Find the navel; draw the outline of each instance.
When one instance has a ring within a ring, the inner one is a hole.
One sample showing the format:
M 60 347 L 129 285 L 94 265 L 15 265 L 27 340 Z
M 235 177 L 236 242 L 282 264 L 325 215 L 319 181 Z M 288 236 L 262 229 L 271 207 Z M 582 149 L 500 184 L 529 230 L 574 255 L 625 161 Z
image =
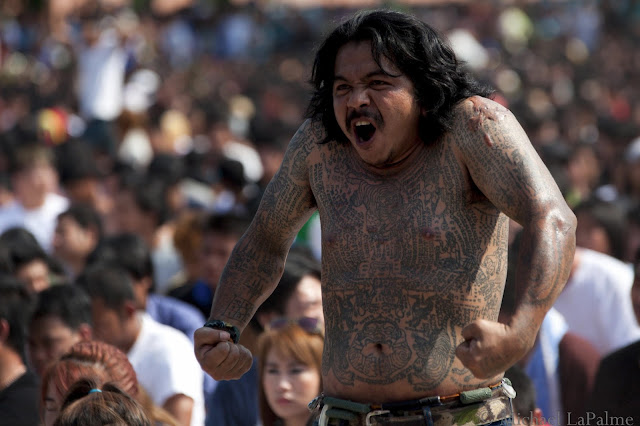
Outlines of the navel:
M 430 228 L 427 227 L 425 228 L 420 229 L 420 234 L 423 239 L 427 240 L 434 239 L 436 235 L 434 231 Z

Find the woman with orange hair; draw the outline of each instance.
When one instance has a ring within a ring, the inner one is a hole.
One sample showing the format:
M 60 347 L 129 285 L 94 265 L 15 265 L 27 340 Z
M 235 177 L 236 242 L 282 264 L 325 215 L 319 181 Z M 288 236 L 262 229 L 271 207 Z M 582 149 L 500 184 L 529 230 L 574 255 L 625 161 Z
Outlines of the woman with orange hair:
M 307 407 L 308 403 L 316 397 L 322 389 L 321 372 L 321 364 L 324 341 L 322 330 L 316 318 L 302 318 L 298 320 L 279 319 L 273 322 L 264 334 L 260 337 L 258 354 L 260 383 L 259 394 L 260 415 L 264 426 L 303 426 L 312 424 L 313 419 Z
M 148 416 L 156 424 L 173 426 L 179 423 L 164 410 L 154 405 L 145 391 L 138 383 L 136 374 L 126 355 L 114 346 L 98 341 L 77 343 L 64 355 L 47 369 L 42 379 L 41 398 L 44 426 L 52 426 L 59 415 L 64 397 L 72 386 L 81 379 L 91 380 L 100 385 L 110 382 L 132 397 L 140 403 Z

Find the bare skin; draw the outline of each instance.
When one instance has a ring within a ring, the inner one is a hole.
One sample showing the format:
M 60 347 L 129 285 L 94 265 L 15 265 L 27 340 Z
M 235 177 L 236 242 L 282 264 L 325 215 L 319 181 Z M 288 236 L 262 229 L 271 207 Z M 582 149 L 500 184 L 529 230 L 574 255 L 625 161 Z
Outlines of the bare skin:
M 318 144 L 325 138 L 321 124 L 307 120 L 292 140 L 281 168 L 268 187 L 254 222 L 234 250 L 217 291 L 211 317 L 228 321 L 243 328 L 280 278 L 287 251 L 297 231 L 316 208 L 322 223 L 323 301 L 326 331 L 323 370 L 324 394 L 364 402 L 384 402 L 452 394 L 498 382 L 505 370 L 519 360 L 531 347 L 543 318 L 567 280 L 575 247 L 575 219 L 519 124 L 508 110 L 491 100 L 475 97 L 462 102 L 455 108 L 456 126 L 435 144 L 426 145 L 407 133 L 403 140 L 391 140 L 396 121 L 390 119 L 403 102 L 396 94 L 410 89 L 401 79 L 378 76 L 364 58 L 340 69 L 340 53 L 335 63 L 341 78 L 334 95 L 335 116 L 351 143 Z M 204 369 L 216 379 L 239 377 L 250 366 L 250 354 L 244 347 L 226 342 L 228 333 L 202 328 L 196 332 L 196 354 Z M 523 226 L 524 250 L 518 262 L 518 299 L 516 312 L 504 323 L 497 322 L 507 270 L 508 216 Z M 356 109 L 380 111 L 381 120 L 373 119 L 377 129 L 374 138 L 364 144 L 357 140 L 349 114 Z M 423 113 L 406 104 L 405 115 L 413 120 Z M 353 58 L 363 50 L 356 44 L 347 56 Z
M 191 417 L 193 409 L 193 399 L 183 394 L 174 394 L 163 404 L 163 408 L 169 412 L 181 425 L 187 426 L 191 424 Z

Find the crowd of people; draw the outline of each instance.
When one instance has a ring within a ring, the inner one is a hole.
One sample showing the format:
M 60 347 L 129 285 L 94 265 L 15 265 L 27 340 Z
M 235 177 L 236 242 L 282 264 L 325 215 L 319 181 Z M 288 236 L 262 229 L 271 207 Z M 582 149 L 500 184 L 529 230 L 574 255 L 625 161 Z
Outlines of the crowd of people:
M 78 424 L 88 415 L 105 423 L 187 425 L 305 425 L 311 420 L 306 404 L 320 393 L 324 326 L 320 279 L 321 248 L 319 215 L 314 214 L 298 233 L 276 290 L 260 307 L 239 339 L 255 356 L 251 370 L 238 381 L 216 381 L 201 370 L 193 351 L 194 333 L 209 317 L 216 288 L 232 250 L 251 222 L 267 185 L 280 166 L 288 143 L 304 118 L 311 93 L 309 82 L 314 49 L 325 32 L 354 10 L 347 3 L 338 8 L 295 8 L 272 2 L 51 0 L 47 3 L 10 1 L 0 3 L 0 424 Z M 399 5 L 446 35 L 456 53 L 480 81 L 497 89 L 492 99 L 513 111 L 578 219 L 576 253 L 567 284 L 543 322 L 533 348 L 510 370 L 531 400 L 519 417 L 525 422 L 563 426 L 590 413 L 632 416 L 640 424 L 634 377 L 640 376 L 637 357 L 640 328 L 640 153 L 639 5 L 632 1 L 591 1 L 575 2 L 525 2 L 503 7 L 494 2 L 428 2 L 424 5 Z M 507 316 L 516 304 L 515 265 L 510 265 L 501 313 Z M 511 221 L 509 262 L 522 250 L 520 226 Z

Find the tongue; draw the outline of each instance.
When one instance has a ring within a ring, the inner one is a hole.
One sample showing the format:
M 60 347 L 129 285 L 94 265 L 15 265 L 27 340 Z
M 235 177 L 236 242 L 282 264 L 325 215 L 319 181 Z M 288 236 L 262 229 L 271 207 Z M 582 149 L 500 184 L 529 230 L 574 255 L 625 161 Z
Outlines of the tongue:
M 373 135 L 375 132 L 375 127 L 372 125 L 365 125 L 363 126 L 357 126 L 356 129 L 356 133 L 359 139 L 360 139 L 364 142 L 366 142 L 371 139 Z

